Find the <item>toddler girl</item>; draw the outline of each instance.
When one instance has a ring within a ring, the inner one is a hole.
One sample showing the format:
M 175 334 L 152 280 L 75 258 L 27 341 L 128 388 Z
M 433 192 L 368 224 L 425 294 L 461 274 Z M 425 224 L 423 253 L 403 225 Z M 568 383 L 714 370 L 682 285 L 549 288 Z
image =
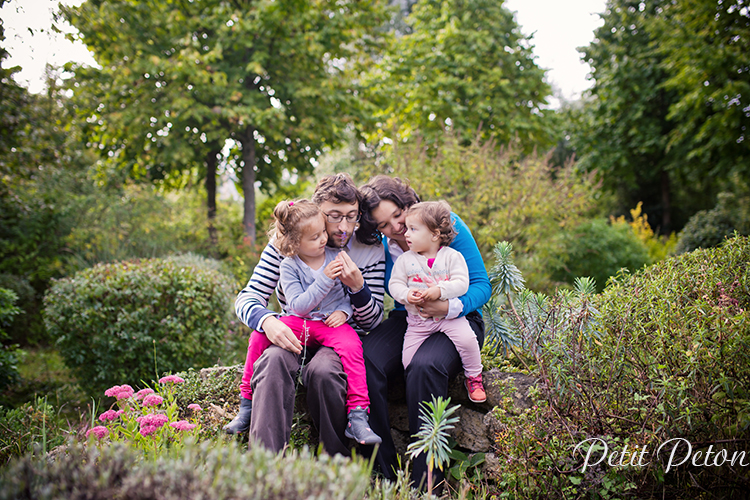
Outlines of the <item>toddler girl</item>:
M 274 224 L 269 234 L 274 245 L 285 258 L 281 263 L 279 284 L 287 300 L 286 314 L 278 318 L 291 328 L 303 345 L 313 345 L 330 347 L 338 354 L 348 378 L 346 405 L 349 422 L 344 434 L 362 444 L 381 444 L 381 438 L 370 429 L 368 421 L 369 400 L 361 340 L 356 332 L 347 322 L 352 313 L 351 302 L 338 278 L 341 273 L 342 262 L 337 257 L 338 251 L 325 246 L 328 239 L 324 216 L 317 205 L 308 200 L 281 201 L 274 210 Z M 263 351 L 272 344 L 263 332 L 254 331 L 251 336 L 247 363 L 252 367 Z
M 471 402 L 485 402 L 486 395 L 482 382 L 482 369 L 479 345 L 476 336 L 465 317 L 460 317 L 453 319 L 422 317 L 420 313 L 420 304 L 433 300 L 448 300 L 465 294 L 469 286 L 469 271 L 463 256 L 457 251 L 448 246 L 456 234 L 451 218 L 450 207 L 445 201 L 416 203 L 409 208 L 405 219 L 406 231 L 404 235 L 410 250 L 399 256 L 394 265 L 389 283 L 389 290 L 392 297 L 404 305 L 408 313 L 402 356 L 404 368 L 408 366 L 421 344 L 434 332 L 443 332 L 454 344 L 461 358 L 466 378 L 465 383 Z

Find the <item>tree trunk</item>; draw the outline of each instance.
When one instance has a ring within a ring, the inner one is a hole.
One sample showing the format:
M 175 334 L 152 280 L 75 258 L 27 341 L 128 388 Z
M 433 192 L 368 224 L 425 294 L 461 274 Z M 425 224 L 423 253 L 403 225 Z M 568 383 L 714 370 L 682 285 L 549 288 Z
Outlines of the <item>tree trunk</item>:
M 662 216 L 662 225 L 660 233 L 663 234 L 669 234 L 671 227 L 671 197 L 670 190 L 671 188 L 669 174 L 665 169 L 662 169 L 661 174 L 661 194 Z
M 256 161 L 254 130 L 251 126 L 247 128 L 241 139 L 243 164 L 242 175 L 242 185 L 244 197 L 244 205 L 243 226 L 245 234 L 245 242 L 250 246 L 254 246 L 256 241 L 255 220 L 255 196 L 254 185 L 256 177 L 254 168 Z
M 217 231 L 214 225 L 215 218 L 217 213 L 216 196 L 217 182 L 216 180 L 219 150 L 214 149 L 208 153 L 205 161 L 207 169 L 206 180 L 207 205 L 209 244 L 214 250 L 218 243 Z

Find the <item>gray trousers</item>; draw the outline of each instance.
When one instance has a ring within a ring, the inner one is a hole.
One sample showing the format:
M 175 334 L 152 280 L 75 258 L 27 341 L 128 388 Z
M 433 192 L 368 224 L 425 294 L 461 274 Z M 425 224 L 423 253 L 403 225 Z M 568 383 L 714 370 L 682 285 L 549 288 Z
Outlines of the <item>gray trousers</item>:
M 296 375 L 300 368 L 302 357 L 273 345 L 256 361 L 252 380 L 253 404 L 250 432 L 250 443 L 258 443 L 275 452 L 282 451 L 289 442 L 293 418 Z M 347 420 L 345 405 L 347 385 L 347 378 L 339 357 L 331 348 L 321 347 L 311 356 L 309 350 L 306 363 L 302 370 L 302 382 L 307 391 L 308 411 L 319 434 L 324 451 L 330 455 L 341 454 L 347 457 L 350 453 L 349 440 L 344 436 Z

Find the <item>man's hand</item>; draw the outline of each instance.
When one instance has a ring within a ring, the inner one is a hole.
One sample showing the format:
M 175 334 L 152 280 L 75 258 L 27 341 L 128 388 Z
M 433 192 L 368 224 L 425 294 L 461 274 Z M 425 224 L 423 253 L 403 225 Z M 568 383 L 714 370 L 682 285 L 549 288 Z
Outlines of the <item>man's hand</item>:
M 336 328 L 344 324 L 347 319 L 347 315 L 342 311 L 338 310 L 329 315 L 324 321 L 326 325 L 332 328 Z
M 273 316 L 270 316 L 263 321 L 261 326 L 266 336 L 273 344 L 299 355 L 302 351 L 302 345 L 291 329 L 277 318 Z
M 345 251 L 341 251 L 333 262 L 341 262 L 341 272 L 339 276 L 340 281 L 352 291 L 358 291 L 364 287 L 364 279 L 360 270 Z

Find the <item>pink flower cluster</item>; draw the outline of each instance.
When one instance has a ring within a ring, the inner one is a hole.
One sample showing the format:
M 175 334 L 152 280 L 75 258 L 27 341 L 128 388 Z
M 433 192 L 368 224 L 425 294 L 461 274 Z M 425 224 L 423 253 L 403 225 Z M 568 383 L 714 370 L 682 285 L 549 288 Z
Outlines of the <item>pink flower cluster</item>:
M 143 399 L 143 407 L 152 407 L 160 405 L 165 400 L 157 394 L 147 394 Z
M 118 410 L 116 411 L 111 409 L 106 411 L 99 416 L 99 420 L 103 422 L 109 421 L 113 421 L 117 418 L 124 413 L 124 410 Z
M 189 409 L 195 412 L 199 412 L 203 410 L 202 409 L 200 405 L 195 403 L 188 405 L 188 409 Z
M 169 375 L 161 378 L 159 381 L 160 384 L 173 383 L 175 384 L 182 383 L 186 380 L 176 375 Z
M 117 385 L 110 388 L 105 391 L 105 395 L 109 397 L 113 397 L 118 400 L 130 398 L 134 393 L 133 388 L 129 385 L 123 385 L 119 386 Z
M 136 420 L 140 425 L 140 434 L 144 436 L 149 436 L 159 428 L 165 425 L 168 421 L 168 417 L 163 414 L 149 414 L 137 418 Z
M 108 435 L 109 431 L 107 427 L 101 426 L 95 426 L 87 431 L 86 434 L 87 439 L 91 434 L 94 434 L 98 439 L 102 439 Z
M 174 428 L 179 431 L 191 430 L 195 428 L 197 424 L 192 424 L 185 420 L 182 420 L 170 423 L 170 426 Z
M 135 400 L 139 400 L 150 394 L 154 394 L 154 390 L 149 388 L 145 388 L 138 391 L 135 395 Z

